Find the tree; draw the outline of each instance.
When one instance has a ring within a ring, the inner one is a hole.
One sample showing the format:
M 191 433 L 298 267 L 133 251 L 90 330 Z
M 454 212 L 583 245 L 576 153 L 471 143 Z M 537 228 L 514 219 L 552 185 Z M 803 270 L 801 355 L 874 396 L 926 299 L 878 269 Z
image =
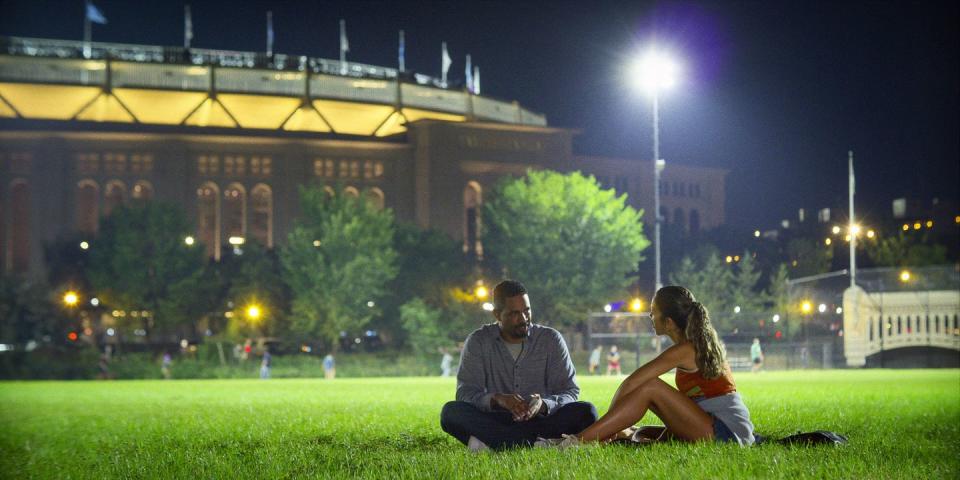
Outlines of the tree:
M 578 172 L 564 174 L 548 171 L 529 171 L 525 178 L 505 178 L 493 188 L 492 199 L 484 205 L 484 247 L 505 269 L 509 276 L 522 280 L 530 291 L 535 311 L 543 312 L 538 318 L 563 326 L 580 325 L 589 311 L 598 308 L 606 298 L 621 295 L 632 279 L 627 276 L 635 270 L 643 250 L 649 243 L 642 233 L 641 213 L 626 204 L 626 195 L 617 196 L 615 190 L 603 190 L 593 177 L 585 177 Z
M 691 290 L 698 300 L 707 307 L 713 321 L 723 333 L 741 329 L 749 330 L 756 327 L 757 318 L 756 314 L 764 310 L 770 296 L 760 288 L 758 284 L 762 274 L 757 268 L 751 252 L 745 251 L 738 263 L 725 263 L 714 248 L 706 247 L 692 256 L 685 257 L 670 277 L 672 283 L 684 286 Z
M 408 335 L 408 342 L 415 352 L 422 355 L 436 354 L 439 348 L 448 348 L 463 342 L 468 334 L 492 318 L 490 314 L 481 310 L 477 301 L 470 293 L 457 288 L 446 289 L 443 304 L 437 308 L 417 297 L 400 307 L 401 322 Z
M 27 281 L 19 277 L 0 275 L 0 343 L 24 344 L 29 341 L 54 338 L 63 339 L 69 322 L 60 308 L 59 310 L 52 299 L 53 293 L 43 285 Z
M 734 283 L 734 272 L 730 264 L 726 264 L 713 249 L 705 248 L 693 256 L 684 257 L 679 265 L 669 277 L 672 284 L 686 287 L 693 293 L 699 302 L 706 306 L 713 316 L 719 313 L 732 311 L 735 304 L 730 292 Z
M 184 240 L 194 229 L 183 212 L 175 205 L 153 202 L 140 205 L 118 207 L 109 217 L 102 220 L 98 237 L 91 243 L 89 277 L 93 287 L 104 304 L 120 310 L 146 310 L 150 312 L 148 317 L 140 317 L 141 327 L 149 333 L 155 328 L 164 330 L 193 328 L 193 334 L 200 317 L 215 307 L 212 297 L 216 287 L 205 283 L 205 262 L 203 246 L 187 245 Z
M 787 245 L 787 253 L 792 269 L 790 276 L 796 278 L 825 273 L 830 271 L 833 259 L 833 248 L 824 248 L 818 241 L 808 238 L 794 238 L 789 241 Z
M 914 234 L 900 231 L 896 236 L 888 236 L 872 242 L 866 242 L 866 250 L 869 257 L 874 261 L 877 266 L 886 267 L 917 267 L 935 265 L 941 265 L 947 263 L 947 250 L 945 246 L 936 244 L 930 245 L 926 234 L 919 238 Z
M 383 315 L 371 323 L 382 332 L 385 328 L 395 335 L 403 334 L 409 331 L 403 325 L 401 306 L 419 297 L 428 307 L 444 309 L 447 299 L 447 293 L 451 288 L 463 284 L 468 277 L 469 264 L 461 248 L 460 244 L 441 231 L 434 229 L 423 230 L 412 224 L 397 222 L 393 246 L 398 254 L 398 273 L 389 285 L 388 294 L 383 301 Z
M 246 242 L 238 254 L 230 254 L 222 258 L 219 265 L 221 276 L 229 279 L 224 294 L 224 309 L 233 313 L 227 329 L 236 337 L 273 336 L 283 333 L 286 329 L 287 312 L 289 308 L 289 291 L 283 279 L 283 267 L 276 251 L 267 249 L 256 242 Z M 257 318 L 249 318 L 247 312 L 250 307 L 256 307 L 260 314 Z
M 298 334 L 328 340 L 335 349 L 341 331 L 361 329 L 367 324 L 376 312 L 375 303 L 387 294 L 386 287 L 396 274 L 396 254 L 393 244 L 394 225 L 392 211 L 379 210 L 365 199 L 346 195 L 341 190 L 330 196 L 319 186 L 306 186 L 299 189 L 302 216 L 296 222 L 288 238 L 287 247 L 280 253 L 285 275 L 293 296 L 291 329 Z

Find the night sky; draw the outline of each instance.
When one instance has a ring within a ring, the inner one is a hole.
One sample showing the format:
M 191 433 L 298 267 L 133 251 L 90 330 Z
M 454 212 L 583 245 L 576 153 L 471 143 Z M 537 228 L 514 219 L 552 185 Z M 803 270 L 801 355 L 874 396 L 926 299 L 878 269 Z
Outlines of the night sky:
M 351 50 L 348 60 L 396 67 L 398 29 L 406 30 L 407 68 L 439 77 L 441 41 L 447 41 L 454 62 L 450 80 L 462 82 L 464 54 L 470 53 L 481 70 L 483 94 L 510 100 L 547 115 L 550 125 L 580 129 L 576 153 L 650 159 L 652 130 L 650 102 L 626 83 L 625 66 L 643 47 L 655 40 L 679 57 L 685 73 L 681 84 L 661 98 L 661 155 L 670 163 L 728 168 L 728 223 L 745 228 L 771 228 L 780 218 L 795 217 L 797 208 L 846 207 L 847 149 L 855 152 L 858 189 L 857 208 L 869 215 L 889 215 L 891 199 L 901 197 L 958 202 L 960 127 L 958 123 L 958 6 L 951 2 L 727 2 L 696 3 L 648 2 L 361 2 L 194 0 L 192 4 L 195 47 L 253 51 L 265 49 L 265 11 L 273 10 L 276 52 L 338 58 L 338 18 L 346 19 Z M 94 25 L 94 40 L 127 43 L 182 45 L 184 1 L 96 0 L 109 25 Z M 0 0 L 0 35 L 77 39 L 82 37 L 83 1 Z

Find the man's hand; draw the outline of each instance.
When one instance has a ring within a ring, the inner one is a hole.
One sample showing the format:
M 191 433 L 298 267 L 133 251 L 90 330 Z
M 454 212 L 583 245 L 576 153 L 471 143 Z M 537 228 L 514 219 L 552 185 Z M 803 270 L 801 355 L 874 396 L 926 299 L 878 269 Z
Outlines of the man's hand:
M 519 395 L 515 394 L 494 394 L 491 401 L 494 406 L 506 410 L 512 414 L 515 421 L 517 420 L 519 416 L 526 412 L 528 406 L 526 401 Z
M 533 394 L 525 403 L 525 410 L 519 415 L 514 415 L 514 421 L 527 421 L 540 414 L 545 407 L 545 405 L 539 394 Z

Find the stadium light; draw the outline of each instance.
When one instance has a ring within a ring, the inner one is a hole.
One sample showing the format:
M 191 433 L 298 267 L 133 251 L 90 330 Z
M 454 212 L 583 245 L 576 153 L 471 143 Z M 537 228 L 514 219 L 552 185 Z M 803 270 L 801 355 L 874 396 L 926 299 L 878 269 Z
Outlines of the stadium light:
M 803 301 L 801 305 L 801 310 L 804 314 L 808 314 L 812 312 L 813 308 L 812 302 L 808 300 L 807 301 Z
M 483 284 L 481 280 L 475 290 L 475 296 L 480 299 L 483 300 L 487 298 L 489 294 L 488 290 Z
M 194 237 L 190 236 L 188 236 L 184 238 L 184 243 L 189 246 L 190 246 L 194 245 L 195 241 Z
M 643 306 L 642 301 L 640 298 L 634 298 L 631 303 L 631 307 L 630 307 L 633 312 L 637 312 L 641 311 Z
M 72 291 L 66 291 L 63 297 L 63 303 L 69 307 L 76 306 L 79 300 L 79 296 L 76 292 Z
M 908 270 L 904 270 L 900 272 L 899 278 L 901 282 L 906 283 L 910 281 L 912 276 L 910 271 Z
M 245 312 L 248 319 L 255 321 L 259 319 L 263 314 L 262 308 L 258 305 L 254 304 L 247 307 Z
M 660 234 L 662 219 L 660 212 L 660 172 L 666 164 L 660 155 L 659 146 L 659 97 L 660 91 L 670 89 L 677 84 L 680 71 L 679 65 L 667 54 L 655 48 L 650 48 L 645 54 L 637 58 L 628 70 L 631 83 L 652 96 L 653 110 L 653 153 L 654 175 L 654 220 L 655 272 L 655 290 L 659 290 L 662 286 L 661 271 L 661 243 Z

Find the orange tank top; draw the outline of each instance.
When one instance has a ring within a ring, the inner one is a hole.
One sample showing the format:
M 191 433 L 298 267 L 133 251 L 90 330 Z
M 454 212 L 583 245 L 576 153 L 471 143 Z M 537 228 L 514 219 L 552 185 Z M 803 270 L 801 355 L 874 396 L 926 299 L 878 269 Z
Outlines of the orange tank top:
M 678 390 L 682 393 L 691 398 L 710 398 L 731 393 L 737 391 L 730 368 L 726 367 L 723 374 L 714 379 L 707 379 L 703 377 L 699 371 L 688 372 L 677 368 L 675 380 Z

